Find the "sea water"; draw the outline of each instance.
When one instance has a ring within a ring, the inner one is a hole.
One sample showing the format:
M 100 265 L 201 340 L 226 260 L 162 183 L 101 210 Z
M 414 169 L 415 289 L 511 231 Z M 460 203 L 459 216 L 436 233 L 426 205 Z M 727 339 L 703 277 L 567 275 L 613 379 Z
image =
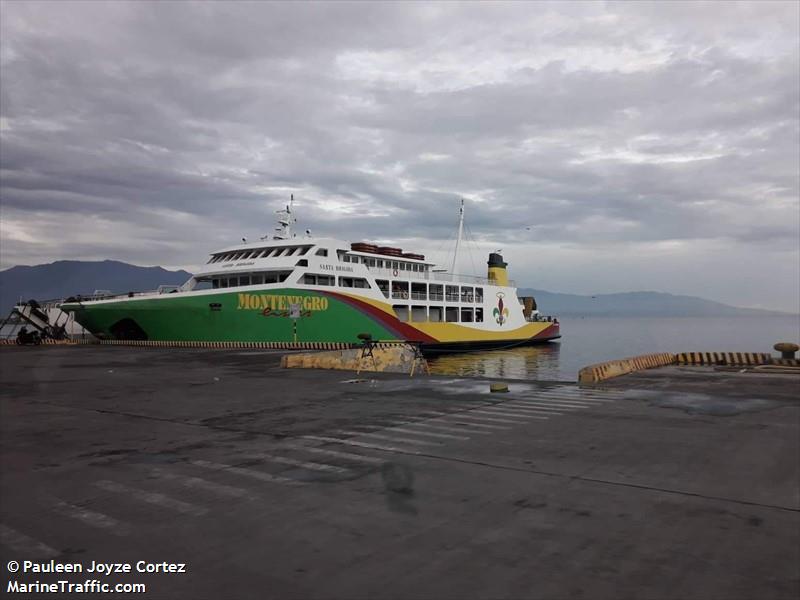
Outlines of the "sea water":
M 771 346 L 778 341 L 800 342 L 800 315 L 781 316 L 711 317 L 565 317 L 560 319 L 562 337 L 559 341 L 504 350 L 438 356 L 429 360 L 432 373 L 446 375 L 492 377 L 514 379 L 563 380 L 575 381 L 580 368 L 595 363 L 649 353 L 702 351 L 765 352 L 777 354 Z

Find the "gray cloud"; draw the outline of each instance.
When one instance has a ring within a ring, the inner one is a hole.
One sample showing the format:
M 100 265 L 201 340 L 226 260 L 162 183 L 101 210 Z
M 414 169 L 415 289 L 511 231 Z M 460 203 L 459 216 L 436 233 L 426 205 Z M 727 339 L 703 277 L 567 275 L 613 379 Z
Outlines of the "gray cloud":
M 577 292 L 654 288 L 744 304 L 798 310 L 800 106 L 797 3 L 480 3 L 58 3 L 6 2 L 0 4 L 0 185 L 2 267 L 67 258 L 114 258 L 144 264 L 196 267 L 209 250 L 271 231 L 273 212 L 294 192 L 304 227 L 346 239 L 378 238 L 434 251 L 453 233 L 459 196 L 467 198 L 470 230 L 480 248 L 462 267 L 482 269 L 482 252 L 502 245 L 521 284 Z

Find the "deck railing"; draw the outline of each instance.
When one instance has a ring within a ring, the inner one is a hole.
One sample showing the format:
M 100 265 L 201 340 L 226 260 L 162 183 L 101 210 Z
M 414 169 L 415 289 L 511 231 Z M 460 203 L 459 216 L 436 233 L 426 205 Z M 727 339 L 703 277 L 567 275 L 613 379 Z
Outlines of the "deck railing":
M 476 285 L 495 285 L 494 281 L 487 278 L 474 276 L 431 271 L 415 271 L 397 270 L 395 275 L 395 270 L 368 266 L 370 273 L 377 278 L 398 280 L 400 279 L 451 282 Z M 509 280 L 508 287 L 516 287 L 514 280 Z

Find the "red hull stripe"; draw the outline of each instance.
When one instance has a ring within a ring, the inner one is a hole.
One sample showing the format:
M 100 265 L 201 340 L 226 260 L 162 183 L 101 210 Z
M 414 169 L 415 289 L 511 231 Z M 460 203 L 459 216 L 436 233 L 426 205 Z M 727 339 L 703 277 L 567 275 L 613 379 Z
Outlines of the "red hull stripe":
M 323 294 L 330 296 L 351 306 L 366 314 L 379 324 L 392 332 L 397 338 L 408 341 L 429 342 L 437 342 L 438 340 L 400 321 L 368 303 L 359 300 L 339 293 L 324 291 Z

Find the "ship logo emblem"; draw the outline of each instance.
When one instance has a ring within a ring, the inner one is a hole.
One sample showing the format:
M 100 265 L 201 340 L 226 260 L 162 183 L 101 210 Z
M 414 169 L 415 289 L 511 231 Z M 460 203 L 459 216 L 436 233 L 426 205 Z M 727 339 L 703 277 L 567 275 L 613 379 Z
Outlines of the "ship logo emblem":
M 506 322 L 508 318 L 509 312 L 508 308 L 504 306 L 504 293 L 499 292 L 497 293 L 498 301 L 497 307 L 493 311 L 493 315 L 497 323 L 502 326 Z

